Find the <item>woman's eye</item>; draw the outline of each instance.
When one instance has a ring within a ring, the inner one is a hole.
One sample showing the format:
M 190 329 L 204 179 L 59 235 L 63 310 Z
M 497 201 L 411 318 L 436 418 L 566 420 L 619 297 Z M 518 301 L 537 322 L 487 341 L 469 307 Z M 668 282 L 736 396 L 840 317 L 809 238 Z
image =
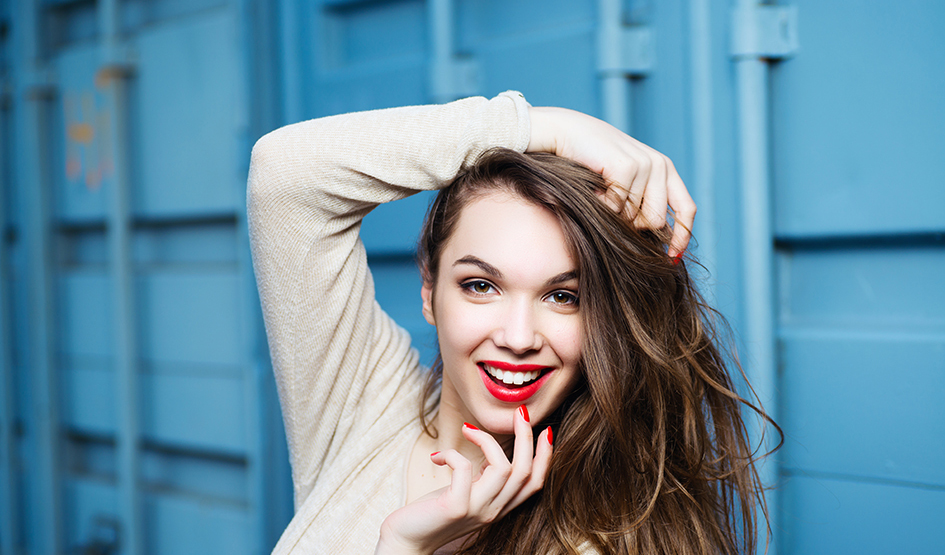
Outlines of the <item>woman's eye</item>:
M 472 281 L 464 284 L 463 287 L 472 292 L 479 295 L 487 294 L 493 291 L 493 287 L 490 283 L 483 281 Z
M 548 298 L 553 304 L 565 306 L 570 306 L 577 305 L 578 299 L 576 295 L 565 291 L 558 291 L 551 294 Z

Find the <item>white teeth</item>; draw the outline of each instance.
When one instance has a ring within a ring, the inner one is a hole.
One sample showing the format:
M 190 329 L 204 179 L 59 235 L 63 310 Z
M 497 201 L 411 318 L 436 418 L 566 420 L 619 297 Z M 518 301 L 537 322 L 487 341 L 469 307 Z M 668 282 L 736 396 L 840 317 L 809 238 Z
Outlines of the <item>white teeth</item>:
M 521 385 L 536 380 L 542 372 L 538 371 L 521 372 L 505 371 L 493 367 L 484 363 L 484 367 L 487 372 L 498 380 L 509 385 Z

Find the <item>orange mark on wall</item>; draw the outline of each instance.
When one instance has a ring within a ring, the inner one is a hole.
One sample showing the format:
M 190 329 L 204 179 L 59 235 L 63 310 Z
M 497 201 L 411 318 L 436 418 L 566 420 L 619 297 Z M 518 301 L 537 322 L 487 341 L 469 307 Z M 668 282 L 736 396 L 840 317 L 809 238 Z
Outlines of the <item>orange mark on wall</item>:
M 84 184 L 88 191 L 97 191 L 114 172 L 113 147 L 110 135 L 110 121 L 108 109 L 100 95 L 93 91 L 79 91 L 64 94 L 63 101 L 66 146 L 65 173 L 69 182 Z
M 73 123 L 68 126 L 67 132 L 68 138 L 72 141 L 82 144 L 90 144 L 94 138 L 95 134 L 94 129 L 90 123 Z

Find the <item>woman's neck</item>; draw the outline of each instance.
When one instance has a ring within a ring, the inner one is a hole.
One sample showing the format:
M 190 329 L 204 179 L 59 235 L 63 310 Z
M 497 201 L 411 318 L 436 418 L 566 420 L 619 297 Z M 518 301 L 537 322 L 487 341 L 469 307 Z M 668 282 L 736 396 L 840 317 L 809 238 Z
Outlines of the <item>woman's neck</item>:
M 433 427 L 436 431 L 437 436 L 434 441 L 436 446 L 435 451 L 444 451 L 450 449 L 455 449 L 472 463 L 474 468 L 481 468 L 485 461 L 484 455 L 479 447 L 465 439 L 462 433 L 462 427 L 467 423 L 479 428 L 483 428 L 475 417 L 467 413 L 462 403 L 458 401 L 458 395 L 444 388 L 440 403 L 433 422 Z M 497 442 L 504 447 L 511 447 L 514 438 L 510 436 L 492 434 Z

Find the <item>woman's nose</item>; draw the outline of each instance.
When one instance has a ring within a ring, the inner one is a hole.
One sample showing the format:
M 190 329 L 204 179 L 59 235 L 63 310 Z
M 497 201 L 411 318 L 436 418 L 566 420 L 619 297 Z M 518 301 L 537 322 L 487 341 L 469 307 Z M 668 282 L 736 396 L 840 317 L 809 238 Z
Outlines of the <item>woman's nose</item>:
M 540 349 L 543 341 L 542 336 L 536 324 L 536 316 L 532 307 L 525 303 L 510 303 L 509 308 L 502 316 L 502 320 L 497 325 L 496 342 L 498 346 L 506 348 L 518 354 Z

